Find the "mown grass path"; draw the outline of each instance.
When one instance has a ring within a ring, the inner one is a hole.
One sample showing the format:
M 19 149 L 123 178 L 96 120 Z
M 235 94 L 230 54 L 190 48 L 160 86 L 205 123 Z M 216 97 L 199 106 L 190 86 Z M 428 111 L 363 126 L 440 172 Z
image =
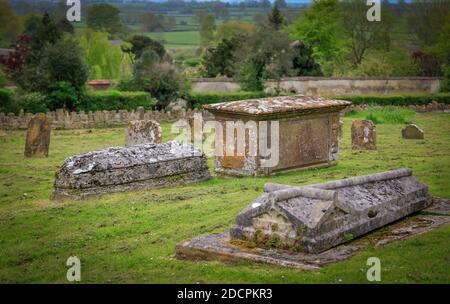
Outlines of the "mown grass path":
M 267 178 L 218 178 L 199 184 L 176 188 L 106 195 L 82 201 L 58 203 L 49 200 L 55 172 L 65 158 L 74 154 L 123 144 L 125 134 L 123 128 L 80 130 L 56 130 L 52 132 L 49 159 L 23 159 L 25 131 L 8 131 L 0 136 L 0 282 L 66 282 L 66 259 L 74 254 L 82 259 L 82 282 L 217 283 L 300 283 L 311 282 L 334 283 L 366 282 L 366 259 L 371 256 L 380 257 L 382 266 L 382 282 L 450 282 L 450 226 L 442 227 L 424 235 L 381 247 L 369 247 L 350 260 L 327 266 L 316 272 L 303 272 L 263 264 L 177 261 L 174 257 L 174 248 L 176 243 L 204 233 L 221 232 L 233 225 L 235 215 L 261 193 L 263 185 L 266 181 L 300 185 L 383 171 L 399 167 L 411 167 L 417 178 L 428 184 L 432 195 L 450 198 L 450 114 L 427 113 L 414 115 L 413 121 L 425 130 L 425 141 L 403 140 L 400 134 L 401 124 L 383 124 L 377 126 L 378 151 L 351 151 L 350 138 L 351 118 L 345 118 L 344 135 L 341 144 L 341 161 L 337 166 L 321 169 L 283 173 Z M 169 124 L 163 126 L 165 141 L 171 138 Z

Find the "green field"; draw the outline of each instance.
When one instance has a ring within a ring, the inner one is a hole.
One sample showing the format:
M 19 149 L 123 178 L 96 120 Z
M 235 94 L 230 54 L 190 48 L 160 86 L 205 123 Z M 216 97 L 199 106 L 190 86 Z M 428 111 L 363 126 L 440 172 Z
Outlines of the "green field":
M 81 260 L 81 282 L 207 283 L 366 283 L 367 257 L 380 257 L 382 269 L 382 283 L 450 282 L 450 226 L 444 226 L 426 234 L 380 247 L 370 246 L 349 260 L 323 267 L 320 271 L 308 272 L 249 262 L 198 262 L 180 261 L 174 258 L 174 244 L 201 234 L 224 231 L 233 225 L 235 215 L 261 193 L 265 181 L 301 185 L 378 172 L 400 167 L 411 167 L 416 177 L 429 185 L 432 195 L 450 198 L 450 114 L 425 113 L 409 118 L 425 130 L 425 140 L 402 140 L 400 134 L 402 124 L 389 123 L 377 125 L 378 147 L 377 151 L 352 151 L 350 147 L 350 117 L 346 117 L 339 164 L 329 168 L 281 173 L 270 177 L 252 178 L 217 178 L 194 185 L 129 193 L 112 194 L 81 201 L 55 202 L 49 200 L 55 171 L 65 158 L 74 154 L 124 144 L 124 128 L 104 128 L 88 130 L 54 130 L 52 134 L 49 159 L 23 159 L 25 131 L 21 130 L 0 132 L 0 283 L 25 282 L 66 282 L 66 261 L 69 256 L 78 256 Z M 163 124 L 164 140 L 171 139 L 169 124 Z
M 159 41 L 164 41 L 164 45 L 166 49 L 181 48 L 194 48 L 199 46 L 200 42 L 200 36 L 198 31 L 182 31 L 178 32 L 161 32 L 159 33 L 155 32 L 147 33 L 148 36 Z

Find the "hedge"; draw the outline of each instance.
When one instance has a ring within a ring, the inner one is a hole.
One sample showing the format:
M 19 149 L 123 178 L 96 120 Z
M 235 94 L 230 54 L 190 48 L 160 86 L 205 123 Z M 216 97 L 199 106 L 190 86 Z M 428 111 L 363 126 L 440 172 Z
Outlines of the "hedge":
M 7 89 L 0 88 L 0 112 L 8 113 L 9 112 L 15 112 L 13 100 L 13 92 Z
M 255 92 L 239 91 L 234 92 L 218 92 L 196 93 L 191 93 L 184 98 L 188 101 L 188 106 L 191 108 L 199 108 L 203 105 L 229 101 L 244 100 L 244 99 L 261 98 L 270 96 L 274 96 L 274 94 L 263 92 Z
M 399 106 L 418 105 L 425 105 L 433 102 L 434 101 L 438 103 L 450 104 L 450 93 L 439 93 L 435 94 L 404 94 L 382 95 L 375 96 L 369 95 L 342 95 L 330 97 L 334 99 L 339 99 L 351 101 L 354 104 L 359 104 L 378 105 L 382 106 L 391 105 Z
M 146 109 L 153 109 L 156 104 L 156 100 L 152 98 L 148 92 L 127 92 L 112 90 L 106 90 L 104 91 L 98 91 L 88 92 L 80 103 L 77 110 L 91 111 L 108 110 L 133 110 L 140 106 L 144 107 Z
M 79 102 L 77 102 L 75 111 L 82 111 L 123 110 L 133 110 L 140 106 L 144 107 L 146 109 L 153 109 L 157 101 L 146 92 L 124 92 L 112 90 L 106 90 L 104 91 L 86 91 L 81 97 Z M 9 90 L 4 89 L 0 89 L 0 111 L 5 113 L 12 112 L 16 114 L 22 109 L 26 112 L 30 113 L 45 112 L 52 110 L 48 103 L 46 96 L 36 92 L 13 96 L 16 94 Z

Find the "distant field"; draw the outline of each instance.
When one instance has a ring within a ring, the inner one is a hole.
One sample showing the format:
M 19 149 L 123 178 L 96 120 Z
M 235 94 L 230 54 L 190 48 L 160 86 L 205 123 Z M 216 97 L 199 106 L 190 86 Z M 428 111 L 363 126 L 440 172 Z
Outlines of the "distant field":
M 183 31 L 181 32 L 164 32 L 156 33 L 152 32 L 146 34 L 152 38 L 160 41 L 162 40 L 164 41 L 164 45 L 167 49 L 176 48 L 191 48 L 199 46 L 200 42 L 200 37 L 198 31 Z

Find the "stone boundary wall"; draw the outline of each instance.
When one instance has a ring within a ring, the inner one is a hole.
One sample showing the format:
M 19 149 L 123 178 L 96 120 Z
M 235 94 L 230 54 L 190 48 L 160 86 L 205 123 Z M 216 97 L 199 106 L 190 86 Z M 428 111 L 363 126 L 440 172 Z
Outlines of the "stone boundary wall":
M 115 125 L 124 125 L 133 120 L 148 120 L 152 119 L 158 122 L 169 121 L 175 121 L 179 119 L 191 119 L 196 111 L 191 109 L 170 111 L 159 111 L 145 110 L 140 106 L 134 111 L 121 110 L 117 111 L 98 111 L 86 113 L 82 111 L 78 112 L 68 112 L 62 109 L 58 109 L 55 111 L 47 112 L 46 116 L 50 119 L 52 128 L 79 129 Z M 35 114 L 21 112 L 17 115 L 10 113 L 0 113 L 0 129 L 26 129 L 30 120 Z M 450 105 L 433 102 L 426 105 L 412 105 L 404 107 L 418 112 L 445 112 L 450 113 Z M 359 105 L 353 105 L 347 110 L 363 111 L 370 107 L 366 105 L 363 104 Z M 208 112 L 200 111 L 204 116 L 208 116 Z
M 361 77 L 291 77 L 282 79 L 279 86 L 282 91 L 308 95 L 332 96 L 337 95 L 368 94 L 372 94 L 379 95 L 397 93 L 438 93 L 441 78 L 433 77 L 373 77 L 369 78 Z M 196 78 L 191 79 L 193 92 L 232 92 L 240 89 L 240 85 L 230 78 Z M 266 91 L 274 91 L 276 84 L 273 80 L 266 83 Z
M 98 111 L 85 113 L 84 111 L 76 112 L 68 112 L 62 109 L 58 109 L 55 111 L 47 112 L 46 115 L 51 122 L 52 128 L 65 128 L 70 129 L 87 128 L 112 125 L 124 125 L 133 120 L 148 120 L 152 119 L 159 122 L 164 121 L 171 121 L 186 118 L 193 117 L 194 110 L 190 110 L 160 111 L 145 110 L 140 106 L 134 111 L 121 110 L 115 111 Z M 21 111 L 18 116 L 13 113 L 0 113 L 0 128 L 7 129 L 27 128 L 29 122 L 34 115 L 30 113 L 24 113 Z

